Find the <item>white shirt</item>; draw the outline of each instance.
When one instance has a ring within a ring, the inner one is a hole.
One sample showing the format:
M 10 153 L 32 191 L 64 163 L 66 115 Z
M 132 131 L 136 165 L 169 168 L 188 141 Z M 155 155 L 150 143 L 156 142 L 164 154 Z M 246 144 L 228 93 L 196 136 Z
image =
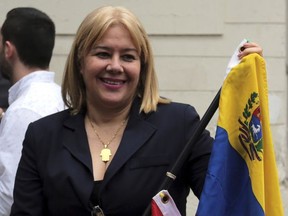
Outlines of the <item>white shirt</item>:
M 13 194 L 14 182 L 17 169 L 21 154 L 23 140 L 29 123 L 47 115 L 57 112 L 64 109 L 64 104 L 61 95 L 61 87 L 54 82 L 54 73 L 46 71 L 35 71 L 24 77 L 13 85 L 9 90 L 9 106 L 0 124 L 0 216 L 5 216 L 10 215 L 10 211 L 13 200 Z

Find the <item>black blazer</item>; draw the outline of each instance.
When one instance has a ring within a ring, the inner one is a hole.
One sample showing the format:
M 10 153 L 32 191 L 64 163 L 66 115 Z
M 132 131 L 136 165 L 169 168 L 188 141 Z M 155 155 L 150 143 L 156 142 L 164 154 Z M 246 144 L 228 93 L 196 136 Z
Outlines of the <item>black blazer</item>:
M 14 193 L 14 202 L 11 215 L 29 215 L 38 216 L 42 215 L 65 216 L 81 216 L 90 215 L 91 205 L 89 200 L 93 187 L 93 173 L 91 156 L 89 150 L 86 132 L 84 126 L 84 120 L 85 112 L 73 116 L 66 110 L 41 119 L 29 125 L 23 144 L 22 156 L 19 165 L 16 177 Z M 100 205 L 106 215 L 126 216 L 130 215 L 137 216 L 142 214 L 154 195 L 158 192 L 159 187 L 165 178 L 165 174 L 170 168 L 188 140 L 199 121 L 199 117 L 194 108 L 189 105 L 175 103 L 159 105 L 157 111 L 149 114 L 139 113 L 140 100 L 136 99 L 131 109 L 130 116 L 119 147 L 105 174 L 99 195 Z M 186 199 L 191 187 L 198 199 L 202 190 L 211 150 L 212 139 L 206 130 L 194 146 L 191 156 L 173 183 L 169 191 L 182 215 L 186 215 Z

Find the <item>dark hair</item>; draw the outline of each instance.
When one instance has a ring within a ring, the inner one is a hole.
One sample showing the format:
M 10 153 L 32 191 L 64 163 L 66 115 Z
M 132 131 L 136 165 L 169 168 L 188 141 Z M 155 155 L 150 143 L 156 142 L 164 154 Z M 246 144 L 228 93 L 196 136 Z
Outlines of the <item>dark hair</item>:
M 55 26 L 53 22 L 48 15 L 37 9 L 28 7 L 19 7 L 11 10 L 7 13 L 6 18 L 1 28 L 1 32 L 2 36 L 3 44 L 7 41 L 9 41 L 14 44 L 17 50 L 20 59 L 25 65 L 33 67 L 37 67 L 45 69 L 49 67 L 50 61 L 51 59 L 55 41 Z

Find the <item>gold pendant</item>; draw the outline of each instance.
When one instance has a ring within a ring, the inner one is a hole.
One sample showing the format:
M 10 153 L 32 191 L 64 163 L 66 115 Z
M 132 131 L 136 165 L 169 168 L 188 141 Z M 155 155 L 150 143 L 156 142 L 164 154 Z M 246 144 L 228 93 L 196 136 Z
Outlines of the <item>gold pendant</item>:
M 100 155 L 102 159 L 102 161 L 106 163 L 107 162 L 111 159 L 110 158 L 111 154 L 112 156 L 111 151 L 106 144 L 103 149 L 101 151 Z

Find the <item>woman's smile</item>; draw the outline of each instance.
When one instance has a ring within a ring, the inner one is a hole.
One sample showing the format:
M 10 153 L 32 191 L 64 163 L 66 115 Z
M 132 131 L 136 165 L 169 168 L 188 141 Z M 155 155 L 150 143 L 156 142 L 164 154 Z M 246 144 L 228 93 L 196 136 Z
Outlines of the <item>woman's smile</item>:
M 123 87 L 126 82 L 125 80 L 110 78 L 100 78 L 100 81 L 104 83 L 102 84 L 104 84 L 106 88 L 114 90 L 121 89 L 119 88 Z

